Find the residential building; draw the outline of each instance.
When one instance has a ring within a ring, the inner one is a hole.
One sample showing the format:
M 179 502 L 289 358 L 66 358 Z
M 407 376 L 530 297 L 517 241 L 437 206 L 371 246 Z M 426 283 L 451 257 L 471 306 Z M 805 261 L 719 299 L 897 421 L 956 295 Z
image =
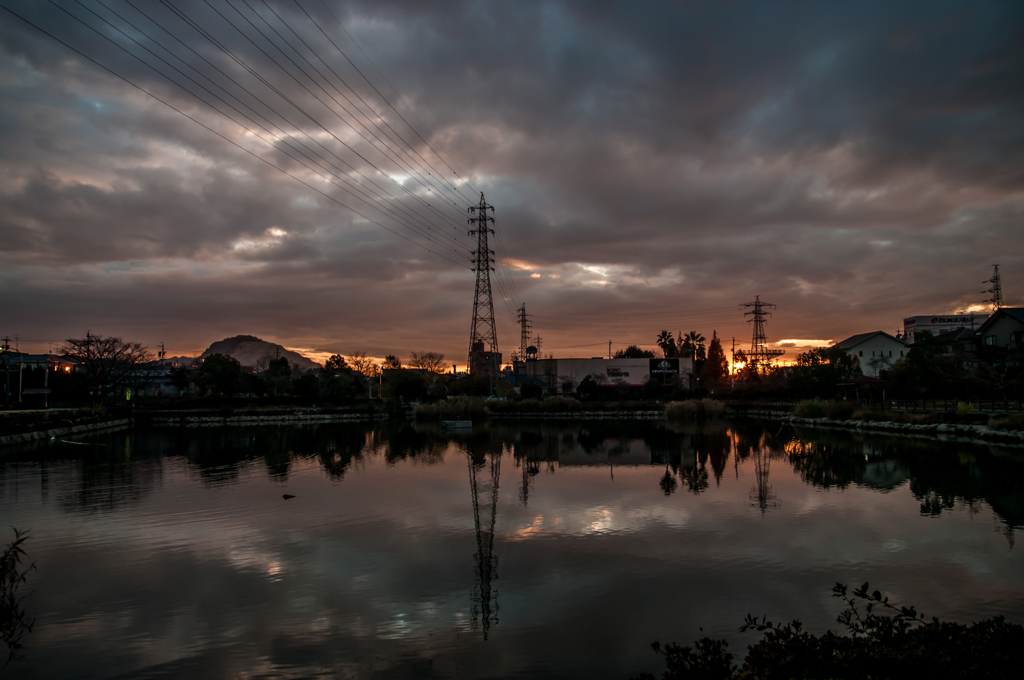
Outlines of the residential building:
M 909 344 L 902 340 L 882 331 L 876 331 L 852 336 L 834 345 L 857 359 L 864 375 L 877 378 L 880 372 L 889 368 L 908 351 Z
M 1024 308 L 1000 308 L 977 330 L 983 347 L 999 347 L 1009 349 L 1024 349 Z

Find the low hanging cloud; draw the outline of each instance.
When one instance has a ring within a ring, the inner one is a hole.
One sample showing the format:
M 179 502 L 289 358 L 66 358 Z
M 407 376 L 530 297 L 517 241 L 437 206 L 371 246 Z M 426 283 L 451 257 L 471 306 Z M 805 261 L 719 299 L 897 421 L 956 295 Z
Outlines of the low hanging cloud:
M 10 9 L 178 110 L 174 110 L 12 16 L 0 24 L 0 271 L 6 331 L 40 347 L 92 329 L 189 354 L 231 334 L 248 333 L 293 346 L 378 355 L 435 349 L 461 364 L 467 348 L 474 279 L 465 209 L 483 193 L 497 209 L 495 296 L 501 349 L 519 346 L 513 310 L 525 302 L 545 349 L 615 342 L 652 345 L 660 329 L 750 340 L 741 305 L 758 296 L 777 305 L 767 330 L 793 353 L 819 341 L 877 329 L 894 332 L 904 316 L 951 311 L 979 303 L 993 263 L 1001 264 L 1008 304 L 1024 305 L 1024 89 L 1024 10 L 1019 3 L 864 3 L 848 6 L 797 3 L 352 2 L 300 3 L 174 3 L 224 50 L 165 8 L 90 1 L 61 10 L 41 3 L 11 2 Z

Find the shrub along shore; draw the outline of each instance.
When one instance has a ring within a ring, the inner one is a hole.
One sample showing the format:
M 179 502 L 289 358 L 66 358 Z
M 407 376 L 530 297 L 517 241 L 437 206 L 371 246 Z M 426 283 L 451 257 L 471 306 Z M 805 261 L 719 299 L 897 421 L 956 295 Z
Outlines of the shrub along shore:
M 904 412 L 879 409 L 866 409 L 850 403 L 811 400 L 800 403 L 793 411 L 762 409 L 750 409 L 743 412 L 746 417 L 785 422 L 796 425 L 908 434 L 948 436 L 1024 445 L 1024 415 L 1016 414 L 989 417 L 986 425 L 978 422 L 969 404 L 961 404 L 953 422 L 946 422 L 949 414 Z

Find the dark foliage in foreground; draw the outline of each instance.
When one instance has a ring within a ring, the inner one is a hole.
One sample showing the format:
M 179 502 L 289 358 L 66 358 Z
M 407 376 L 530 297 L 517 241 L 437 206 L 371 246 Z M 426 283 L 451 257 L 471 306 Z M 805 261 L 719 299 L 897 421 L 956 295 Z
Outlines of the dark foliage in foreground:
M 14 529 L 15 539 L 6 546 L 0 559 L 0 638 L 7 647 L 8 653 L 4 666 L 17 657 L 22 646 L 21 639 L 25 632 L 31 632 L 35 618 L 29 618 L 23 603 L 24 597 L 18 595 L 18 591 L 25 581 L 29 572 L 35 569 L 34 564 L 22 568 L 21 560 L 25 555 L 23 545 L 27 538 L 27 533 Z
M 999 616 L 968 625 L 932 620 L 928 621 L 913 608 L 893 605 L 879 591 L 869 592 L 867 582 L 849 597 L 846 585 L 836 584 L 832 595 L 842 598 L 847 606 L 837 619 L 848 628 L 845 636 L 829 631 L 819 637 L 805 631 L 798 620 L 778 627 L 764 618 L 748 616 L 740 631 L 754 629 L 765 633 L 764 639 L 751 646 L 741 668 L 735 665 L 726 641 L 703 637 L 691 647 L 669 644 L 663 648 L 658 642 L 651 644 L 655 651 L 665 656 L 666 667 L 661 680 L 693 679 L 720 680 L 736 678 L 766 680 L 799 678 L 876 679 L 919 677 L 952 678 L 1002 678 L 1016 675 L 1024 662 L 1024 627 L 1007 623 Z M 644 672 L 633 680 L 654 680 L 655 676 Z M 863 612 L 857 607 L 857 598 L 868 602 Z M 890 611 L 892 615 L 881 615 L 874 612 L 876 608 Z

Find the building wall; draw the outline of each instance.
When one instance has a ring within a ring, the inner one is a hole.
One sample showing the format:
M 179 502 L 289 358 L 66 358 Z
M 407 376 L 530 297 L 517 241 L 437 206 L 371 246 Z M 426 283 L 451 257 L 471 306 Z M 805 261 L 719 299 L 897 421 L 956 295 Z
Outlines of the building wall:
M 906 342 L 912 344 L 916 333 L 922 331 L 928 331 L 937 336 L 961 328 L 978 328 L 989 318 L 988 314 L 956 314 L 952 315 L 917 316 L 904 318 L 904 334 Z
M 1024 343 L 1020 334 L 1024 331 L 1024 324 L 1005 313 L 996 318 L 985 330 L 981 340 L 983 346 L 989 347 L 993 346 L 1018 349 L 1024 347 Z
M 641 386 L 650 380 L 652 373 L 670 378 L 678 372 L 680 378 L 686 385 L 693 372 L 693 360 L 688 358 L 675 358 L 668 360 L 665 367 L 661 368 L 662 359 L 568 359 L 549 359 L 525 362 L 526 375 L 539 378 L 545 381 L 551 389 L 561 391 L 561 385 L 570 379 L 577 385 L 589 376 L 599 384 L 607 386 L 616 385 Z
M 877 335 L 845 351 L 859 361 L 862 372 L 865 376 L 878 377 L 879 370 L 885 370 L 890 367 L 909 350 L 903 343 L 884 335 Z M 879 365 L 877 369 L 871 367 L 870 361 L 877 358 L 883 358 L 889 361 L 888 365 Z

